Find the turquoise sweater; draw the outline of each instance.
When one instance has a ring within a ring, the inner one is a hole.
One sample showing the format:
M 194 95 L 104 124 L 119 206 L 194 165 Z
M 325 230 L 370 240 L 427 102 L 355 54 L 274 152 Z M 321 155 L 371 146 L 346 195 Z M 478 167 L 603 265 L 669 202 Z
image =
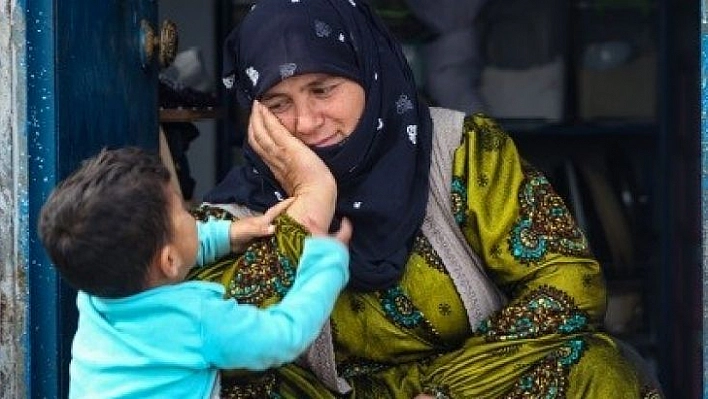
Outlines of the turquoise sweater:
M 70 398 L 207 398 L 211 395 L 219 369 L 239 369 L 262 370 L 293 361 L 314 341 L 332 309 L 337 296 L 348 280 L 348 250 L 335 239 L 310 237 L 305 240 L 304 250 L 293 286 L 280 303 L 264 309 L 239 304 L 234 300 L 223 300 L 224 288 L 219 284 L 195 281 L 157 287 L 129 297 L 114 299 L 99 298 L 79 291 L 77 298 L 79 314 L 78 328 L 73 341 L 70 371 Z M 200 265 L 224 255 L 229 250 L 228 221 L 210 221 L 198 226 L 200 245 L 198 259 Z

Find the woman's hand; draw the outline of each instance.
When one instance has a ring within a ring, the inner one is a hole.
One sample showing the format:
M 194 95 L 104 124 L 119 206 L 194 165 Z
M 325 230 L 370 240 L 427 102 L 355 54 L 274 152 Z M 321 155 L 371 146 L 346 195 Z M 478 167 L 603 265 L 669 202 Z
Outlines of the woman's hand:
M 329 170 L 319 157 L 314 152 L 298 139 L 291 134 L 269 110 L 258 101 L 254 101 L 252 112 L 249 122 L 249 143 L 266 163 L 285 190 L 291 195 L 302 194 L 316 188 L 320 190 L 324 186 L 335 185 L 334 179 Z
M 255 100 L 249 122 L 248 133 L 249 143 L 254 150 L 263 160 L 287 193 L 295 199 L 292 205 L 288 209 L 286 213 L 312 231 L 327 231 L 333 215 L 336 201 L 336 183 L 333 176 L 325 164 L 314 152 L 298 139 L 292 135 L 266 107 Z

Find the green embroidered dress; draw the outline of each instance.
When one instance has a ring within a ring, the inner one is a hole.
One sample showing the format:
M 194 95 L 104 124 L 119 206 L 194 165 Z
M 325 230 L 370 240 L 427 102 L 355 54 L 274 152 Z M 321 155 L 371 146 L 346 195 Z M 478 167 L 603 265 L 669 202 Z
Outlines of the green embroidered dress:
M 470 326 L 461 295 L 437 251 L 423 234 L 418 235 L 403 278 L 397 286 L 378 292 L 344 291 L 337 303 L 330 322 L 337 373 L 353 388 L 347 395 L 330 390 L 306 369 L 294 364 L 263 373 L 224 372 L 222 396 L 244 398 L 412 398 L 423 392 L 439 398 L 621 398 L 660 397 L 659 391 L 643 382 L 631 364 L 622 356 L 614 340 L 600 331 L 606 300 L 605 284 L 600 267 L 590 254 L 585 237 L 572 220 L 570 212 L 543 175 L 522 160 L 510 138 L 490 119 L 478 115 L 465 118 L 461 143 L 454 152 L 449 202 L 454 218 L 471 248 L 477 253 L 488 274 L 508 299 L 501 309 L 477 325 Z M 228 294 L 241 302 L 265 305 L 278 300 L 292 283 L 306 231 L 289 217 L 280 216 L 276 237 L 253 244 L 245 254 L 225 259 L 191 277 L 224 283 Z M 204 205 L 197 213 L 224 213 Z

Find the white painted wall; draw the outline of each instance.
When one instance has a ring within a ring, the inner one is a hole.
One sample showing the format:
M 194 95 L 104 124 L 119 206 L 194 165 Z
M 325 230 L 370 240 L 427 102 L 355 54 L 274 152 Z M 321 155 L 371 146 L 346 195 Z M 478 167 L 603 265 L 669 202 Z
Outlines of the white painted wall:
M 26 398 L 23 339 L 25 332 L 27 308 L 27 281 L 25 277 L 27 255 L 26 216 L 22 214 L 23 205 L 27 205 L 27 167 L 25 119 L 26 102 L 25 77 L 25 14 L 14 0 L 0 0 L 0 398 Z

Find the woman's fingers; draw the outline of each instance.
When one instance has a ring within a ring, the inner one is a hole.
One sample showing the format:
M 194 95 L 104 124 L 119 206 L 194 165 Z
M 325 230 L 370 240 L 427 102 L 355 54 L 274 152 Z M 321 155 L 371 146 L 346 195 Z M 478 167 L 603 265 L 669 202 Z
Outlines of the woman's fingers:
M 326 229 L 329 225 L 333 214 L 336 200 L 336 183 L 334 177 L 321 159 L 309 148 L 287 130 L 269 110 L 255 101 L 249 123 L 249 142 L 253 149 L 262 159 L 289 196 L 297 198 L 288 208 L 287 213 L 297 221 L 321 230 L 326 234 Z
M 268 110 L 267 107 L 256 101 L 254 104 L 258 107 L 261 121 L 265 130 L 268 134 L 270 139 L 274 146 L 294 148 L 307 149 L 307 146 L 289 132 L 282 124 L 279 119 Z
M 334 184 L 334 179 L 329 170 L 323 162 L 311 149 L 290 133 L 268 109 L 258 102 L 254 101 L 252 113 L 249 122 L 249 143 L 273 173 L 275 177 L 287 192 L 292 195 L 303 190 L 314 190 L 329 186 Z
M 282 176 L 288 169 L 290 162 L 287 148 L 282 148 L 275 144 L 271 137 L 271 134 L 264 124 L 262 106 L 254 101 L 254 106 L 249 120 L 248 135 L 248 142 L 252 148 L 266 164 L 278 180 L 282 182 Z
M 249 119 L 248 136 L 249 143 L 254 150 L 262 157 L 267 157 L 275 153 L 275 145 L 264 123 L 263 117 L 262 108 L 258 102 L 254 102 L 252 113 Z
M 300 141 L 293 137 L 290 133 L 273 114 L 268 111 L 266 107 L 261 104 L 257 101 L 253 102 L 252 114 L 250 122 L 254 133 L 253 137 L 261 147 L 267 150 L 288 145 L 303 145 Z

